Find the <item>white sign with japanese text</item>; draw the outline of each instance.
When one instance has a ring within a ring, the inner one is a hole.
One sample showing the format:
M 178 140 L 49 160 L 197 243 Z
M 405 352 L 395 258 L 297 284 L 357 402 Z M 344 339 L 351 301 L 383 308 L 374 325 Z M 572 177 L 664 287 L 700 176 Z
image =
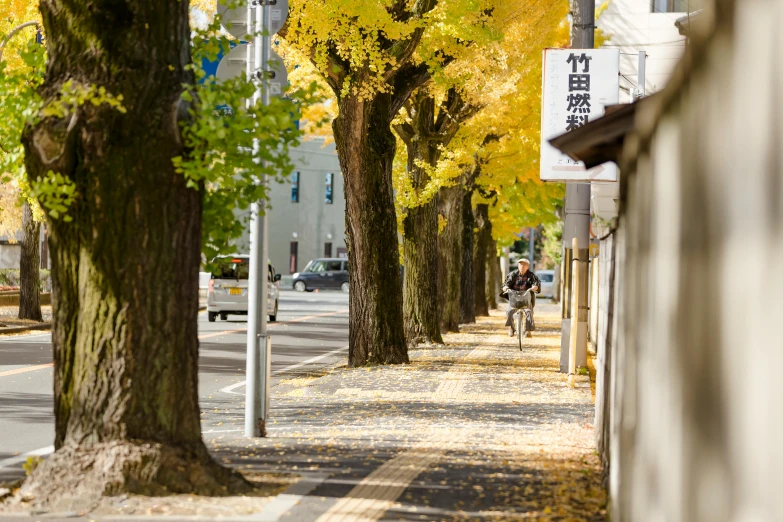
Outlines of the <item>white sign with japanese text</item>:
M 617 104 L 619 100 L 619 75 L 620 49 L 548 49 L 544 51 L 540 176 L 543 181 L 569 181 L 582 182 L 601 181 L 606 182 L 617 181 L 617 166 L 610 162 L 587 170 L 582 162 L 576 162 L 550 145 L 549 140 L 581 126 L 603 115 L 607 105 Z

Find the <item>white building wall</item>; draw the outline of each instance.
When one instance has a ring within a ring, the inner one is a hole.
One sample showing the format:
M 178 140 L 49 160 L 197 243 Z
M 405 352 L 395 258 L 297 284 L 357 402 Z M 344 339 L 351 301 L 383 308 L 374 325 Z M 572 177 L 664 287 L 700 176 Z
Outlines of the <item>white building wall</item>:
M 621 52 L 620 103 L 629 103 L 631 99 L 631 91 L 637 87 L 638 67 L 638 54 L 640 50 L 646 52 L 646 94 L 650 95 L 663 89 L 671 76 L 673 69 L 684 53 L 687 39 L 679 34 L 675 21 L 687 13 L 665 13 L 653 12 L 648 0 L 612 0 L 609 6 L 597 21 L 597 25 L 609 39 L 602 47 L 607 48 L 619 48 Z M 593 224 L 593 233 L 599 237 L 605 235 L 611 223 L 616 219 L 618 211 L 619 192 L 619 183 L 596 183 L 592 184 L 591 203 L 591 211 L 594 217 Z

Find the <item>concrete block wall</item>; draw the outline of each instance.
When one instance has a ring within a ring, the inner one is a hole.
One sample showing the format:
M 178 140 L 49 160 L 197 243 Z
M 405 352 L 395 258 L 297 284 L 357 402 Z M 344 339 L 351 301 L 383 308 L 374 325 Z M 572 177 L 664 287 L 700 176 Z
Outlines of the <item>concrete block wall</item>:
M 783 16 L 783 0 L 724 0 L 716 16 L 716 31 L 693 40 L 693 62 L 683 64 L 659 103 L 638 115 L 638 132 L 628 143 L 622 174 L 627 190 L 615 245 L 614 312 L 606 351 L 609 374 L 601 389 L 601 433 L 609 435 L 604 454 L 608 457 L 612 520 L 690 522 L 783 521 L 783 505 L 780 501 L 783 425 L 778 379 L 783 362 L 783 348 L 779 326 L 783 308 L 783 148 L 779 145 L 783 106 L 778 100 L 783 79 L 783 42 L 776 24 Z

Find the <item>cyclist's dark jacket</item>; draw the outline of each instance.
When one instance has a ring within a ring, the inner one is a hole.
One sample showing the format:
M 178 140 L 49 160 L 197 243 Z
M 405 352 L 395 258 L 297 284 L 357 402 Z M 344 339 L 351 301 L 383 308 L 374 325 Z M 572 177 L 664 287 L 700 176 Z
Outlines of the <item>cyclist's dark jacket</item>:
M 539 287 L 536 293 L 540 293 L 541 289 L 541 283 L 539 279 L 532 271 L 528 270 L 524 275 L 520 274 L 519 270 L 515 269 L 507 275 L 504 285 L 510 289 L 518 291 L 525 291 L 535 286 Z

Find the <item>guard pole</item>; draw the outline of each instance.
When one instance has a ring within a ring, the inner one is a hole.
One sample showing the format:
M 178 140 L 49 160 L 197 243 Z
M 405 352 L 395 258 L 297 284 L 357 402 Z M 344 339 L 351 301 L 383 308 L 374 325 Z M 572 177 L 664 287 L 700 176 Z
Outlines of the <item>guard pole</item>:
M 580 284 L 581 268 L 579 256 L 575 255 L 572 262 L 572 284 L 573 292 L 571 314 L 572 327 L 570 331 L 569 359 L 568 372 L 568 383 L 571 388 L 575 387 L 575 379 L 577 363 L 578 328 L 575 327 L 575 323 L 579 321 Z M 579 252 L 579 242 L 577 238 L 573 238 L 572 243 L 572 251 L 575 253 Z
M 271 377 L 271 340 L 267 334 L 268 272 L 268 229 L 264 201 L 251 204 L 249 285 L 248 302 L 248 321 L 246 377 L 245 426 L 245 437 L 265 437 L 269 408 L 269 389 Z M 270 45 L 268 26 L 269 14 L 269 5 L 265 3 L 254 11 L 252 6 L 253 2 L 248 2 L 248 27 L 252 27 L 255 19 L 253 62 L 248 48 L 248 78 L 252 77 L 257 73 L 258 87 L 251 103 L 269 104 L 269 96 L 266 71 Z M 259 144 L 254 141 L 254 155 L 259 153 Z M 268 183 L 264 175 L 258 182 L 265 185 Z

